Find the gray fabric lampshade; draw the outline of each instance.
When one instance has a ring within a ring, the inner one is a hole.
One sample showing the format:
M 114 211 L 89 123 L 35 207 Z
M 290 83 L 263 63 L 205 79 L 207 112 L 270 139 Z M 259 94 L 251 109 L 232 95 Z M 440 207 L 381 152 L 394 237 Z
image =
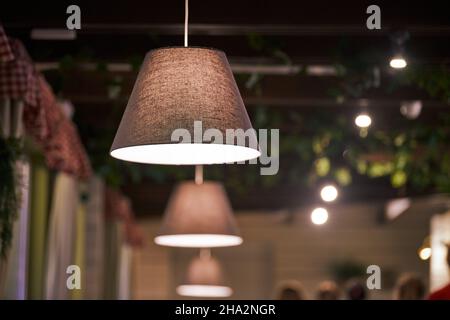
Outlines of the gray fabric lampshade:
M 241 129 L 246 130 L 252 128 L 250 121 L 224 52 L 214 49 L 195 47 L 168 47 L 150 51 L 146 56 L 130 97 L 111 148 L 111 155 L 116 158 L 133 162 L 167 164 L 200 164 L 227 163 L 248 160 L 260 156 L 255 133 L 242 144 L 235 141 L 226 142 L 226 129 Z M 223 135 L 224 139 L 219 143 L 207 141 L 194 143 L 194 121 L 202 121 L 203 132 L 210 128 L 218 129 Z M 192 137 L 191 143 L 180 143 L 172 140 L 172 132 L 177 129 L 187 129 Z
M 177 287 L 177 293 L 184 296 L 211 297 L 226 297 L 232 295 L 232 289 L 225 285 L 225 282 L 223 270 L 218 260 L 211 256 L 203 256 L 201 255 L 192 259 L 188 267 L 185 280 L 183 284 Z
M 161 229 L 159 234 L 155 239 L 155 243 L 161 245 L 177 247 L 194 247 L 205 248 L 238 245 L 242 243 L 242 239 L 239 235 L 232 210 L 224 189 L 220 183 L 207 181 L 202 184 L 196 184 L 193 182 L 182 182 L 177 186 L 172 194 L 165 212 Z

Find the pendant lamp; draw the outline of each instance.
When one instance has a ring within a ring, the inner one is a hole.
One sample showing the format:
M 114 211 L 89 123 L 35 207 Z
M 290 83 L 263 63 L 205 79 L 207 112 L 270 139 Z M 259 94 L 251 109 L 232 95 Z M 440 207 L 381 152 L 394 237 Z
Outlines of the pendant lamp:
M 185 281 L 182 285 L 178 286 L 176 290 L 178 294 L 184 296 L 199 297 L 222 298 L 231 296 L 232 292 L 232 289 L 224 284 L 224 275 L 220 264 L 218 260 L 211 256 L 210 251 L 204 248 L 200 253 L 200 256 L 195 257 L 189 264 Z
M 231 207 L 222 184 L 217 182 L 207 181 L 199 183 L 197 179 L 197 183 L 193 182 L 183 182 L 177 185 L 170 199 L 164 215 L 162 226 L 159 233 L 154 240 L 156 244 L 164 246 L 179 247 L 191 247 L 204 248 L 233 246 L 240 245 L 243 241 L 239 234 Z
M 248 131 L 252 126 L 228 62 L 225 53 L 217 49 L 187 46 L 187 1 L 186 3 L 185 36 L 185 46 L 160 48 L 147 53 L 136 81 L 112 145 L 110 155 L 115 158 L 133 162 L 155 164 L 182 165 L 232 163 L 253 159 L 260 156 L 256 135 L 253 130 Z M 226 139 L 228 129 L 242 129 L 248 133 L 244 139 Z M 185 129 L 191 139 L 182 139 L 171 137 L 176 129 Z M 208 129 L 216 129 L 214 137 L 220 132 L 222 139 L 208 137 L 203 138 L 203 133 Z M 194 121 L 201 121 L 201 132 L 194 130 Z

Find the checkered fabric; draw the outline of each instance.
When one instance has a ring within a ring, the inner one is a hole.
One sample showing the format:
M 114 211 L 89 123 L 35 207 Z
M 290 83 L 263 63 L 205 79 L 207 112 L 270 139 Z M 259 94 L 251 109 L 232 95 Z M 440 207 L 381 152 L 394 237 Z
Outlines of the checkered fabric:
M 105 194 L 105 204 L 104 209 L 105 215 L 107 219 L 113 219 L 122 221 L 124 223 L 124 227 L 125 239 L 128 244 L 134 247 L 142 247 L 145 241 L 144 234 L 142 230 L 137 224 L 135 220 L 135 215 L 132 208 L 129 198 L 119 191 L 106 186 L 104 196 Z
M 9 45 L 12 50 L 12 52 L 14 59 L 4 63 L 0 63 L 0 97 L 5 98 L 24 101 L 28 105 L 36 106 L 38 98 L 37 73 L 31 60 L 22 43 L 18 40 L 9 38 Z
M 13 60 L 14 56 L 7 37 L 1 24 L 0 26 L 0 63 L 5 63 Z
M 38 100 L 38 104 L 35 106 L 26 104 L 25 107 L 23 117 L 24 124 L 27 134 L 33 137 L 36 141 L 42 145 L 46 142 L 50 135 L 50 126 L 55 125 L 55 121 L 58 119 L 47 119 L 46 108 L 47 108 L 56 102 L 52 91 L 50 87 L 45 80 L 40 78 L 43 76 L 38 75 L 38 80 L 37 78 L 39 95 Z
M 88 158 L 81 143 L 76 129 L 73 123 L 68 119 L 64 117 L 57 127 L 54 135 L 52 135 L 45 147 L 45 152 L 48 165 L 52 168 L 72 174 L 82 179 L 88 179 L 92 174 L 92 172 Z
M 71 174 L 83 179 L 89 178 L 92 174 L 91 166 L 85 150 L 81 142 L 76 128 L 70 119 L 68 119 L 59 105 L 50 86 L 49 86 L 44 77 L 38 75 L 38 86 L 40 91 L 38 108 L 28 108 L 25 113 L 24 120 L 27 133 L 34 137 L 39 144 L 43 146 L 45 159 L 49 168 Z

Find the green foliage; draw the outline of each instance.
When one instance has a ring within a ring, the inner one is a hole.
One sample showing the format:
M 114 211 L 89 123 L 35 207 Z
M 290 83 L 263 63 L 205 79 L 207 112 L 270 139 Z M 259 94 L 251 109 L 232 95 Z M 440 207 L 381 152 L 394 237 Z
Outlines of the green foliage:
M 403 79 L 406 83 L 410 84 L 414 84 L 423 89 L 428 93 L 431 97 L 440 99 L 447 102 L 450 102 L 450 73 L 448 67 L 449 66 L 441 65 L 439 66 L 415 66 L 409 67 L 406 71 Z
M 401 130 L 382 131 L 371 128 L 359 131 L 353 124 L 353 119 L 319 110 L 311 114 L 259 106 L 250 110 L 254 128 L 280 128 L 280 170 L 276 176 L 260 176 L 258 165 L 210 166 L 204 171 L 207 179 L 221 179 L 229 187 L 240 194 L 253 185 L 271 188 L 277 185 L 298 185 L 315 189 L 322 180 L 332 180 L 344 187 L 353 183 L 363 176 L 376 180 L 381 180 L 402 191 L 413 190 L 419 192 L 450 192 L 449 132 L 450 118 L 447 114 L 437 116 L 437 123 L 431 126 L 422 124 L 417 121 L 404 123 Z M 328 93 L 341 103 L 350 98 L 362 98 L 372 89 L 383 90 L 388 94 L 403 86 L 415 86 L 426 91 L 432 97 L 448 101 L 450 96 L 450 76 L 447 67 L 424 67 L 411 64 L 406 69 L 399 72 L 381 88 L 380 72 L 387 63 L 380 48 L 368 47 L 356 53 L 348 40 L 343 40 L 335 50 L 335 66 L 339 85 L 329 88 Z M 138 182 L 144 179 L 156 183 L 165 183 L 193 177 L 193 167 L 145 166 L 118 161 L 108 156 L 109 151 L 123 106 L 117 105 L 118 101 L 113 101 L 113 111 L 108 119 L 103 119 L 104 126 L 100 128 L 86 127 L 82 122 L 78 122 L 83 137 L 89 137 L 85 142 L 95 171 L 104 177 L 107 183 L 117 186 L 129 181 Z M 251 34 L 247 37 L 249 47 L 262 56 L 269 57 L 281 64 L 292 64 L 291 58 L 284 52 L 280 39 Z M 239 84 L 257 95 L 262 93 L 262 74 L 244 75 L 240 74 L 235 77 Z M 72 69 L 77 61 L 86 59 L 90 54 L 84 54 L 84 59 L 67 57 L 61 64 L 61 69 Z M 134 60 L 138 67 L 141 57 Z

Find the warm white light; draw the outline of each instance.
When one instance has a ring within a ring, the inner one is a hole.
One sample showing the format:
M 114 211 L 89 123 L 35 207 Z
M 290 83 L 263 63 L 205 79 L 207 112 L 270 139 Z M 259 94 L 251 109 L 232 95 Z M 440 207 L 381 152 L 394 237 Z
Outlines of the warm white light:
M 359 114 L 355 119 L 355 123 L 358 127 L 365 128 L 369 127 L 370 126 L 372 121 L 370 116 L 367 114 Z
M 210 297 L 214 298 L 227 297 L 231 296 L 233 292 L 231 288 L 225 286 L 207 285 L 179 285 L 176 290 L 178 294 L 182 296 L 201 297 Z
M 317 225 L 321 225 L 327 222 L 328 218 L 328 211 L 324 208 L 316 208 L 312 211 L 311 215 L 311 219 L 313 223 Z
M 392 68 L 399 69 L 405 68 L 407 66 L 407 62 L 406 61 L 403 57 L 399 56 L 397 57 L 395 57 L 390 60 L 390 65 Z
M 111 152 L 111 156 L 118 159 L 133 162 L 155 164 L 179 165 L 214 164 L 239 162 L 256 158 L 261 155 L 259 150 L 242 146 L 210 143 L 175 143 L 173 144 L 158 144 L 133 146 L 116 149 Z
M 419 256 L 421 260 L 428 260 L 431 256 L 431 248 L 429 247 L 424 247 L 422 248 L 421 248 L 419 252 Z
M 199 248 L 226 247 L 229 246 L 235 246 L 239 245 L 244 241 L 241 237 L 233 235 L 213 234 L 179 234 L 175 235 L 163 235 L 155 237 L 154 242 L 159 245 L 165 246 L 176 247 Z
M 323 201 L 329 202 L 333 201 L 337 198 L 338 194 L 338 190 L 332 185 L 327 185 L 321 189 L 320 195 Z

